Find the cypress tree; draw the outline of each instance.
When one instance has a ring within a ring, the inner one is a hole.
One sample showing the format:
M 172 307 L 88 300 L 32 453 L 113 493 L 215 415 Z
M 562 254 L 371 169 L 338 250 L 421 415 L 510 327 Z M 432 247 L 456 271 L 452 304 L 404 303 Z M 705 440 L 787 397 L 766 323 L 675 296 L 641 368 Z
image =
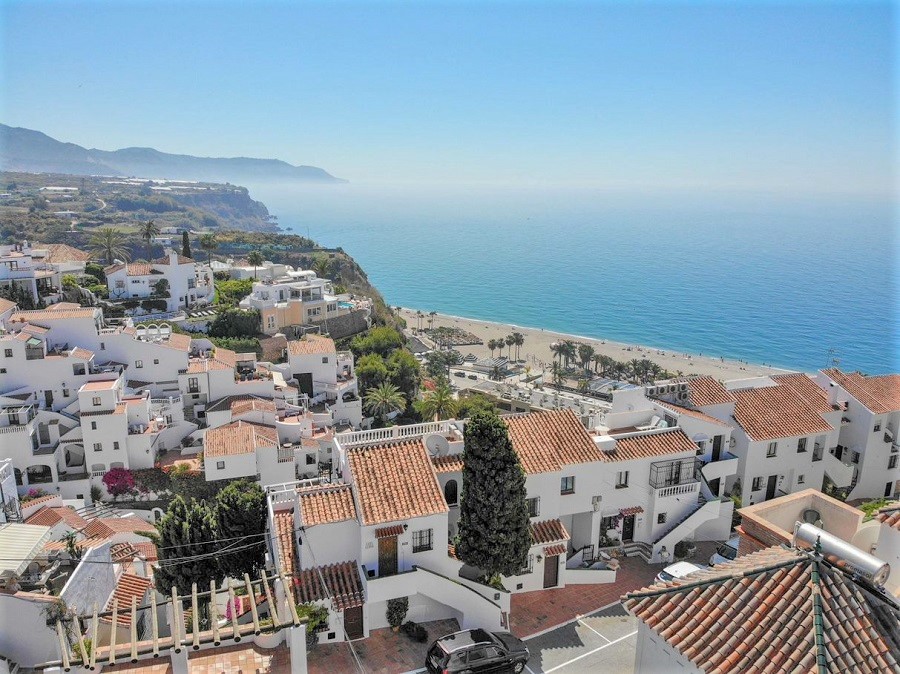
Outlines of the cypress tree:
M 459 541 L 456 547 L 457 554 L 463 562 L 481 569 L 491 578 L 499 574 L 510 576 L 519 573 L 525 565 L 531 544 L 528 512 L 526 502 L 525 474 L 510 441 L 506 424 L 492 411 L 477 412 L 465 425 L 463 463 L 463 488 L 460 506 Z
M 159 567 L 155 573 L 156 587 L 162 593 L 169 594 L 173 585 L 182 596 L 191 592 L 192 583 L 196 582 L 200 591 L 208 590 L 210 581 L 215 580 L 218 584 L 223 578 L 214 555 L 220 544 L 210 543 L 218 538 L 214 516 L 206 501 L 187 500 L 177 495 L 157 525 L 158 533 L 155 537 L 159 550 Z
M 190 245 L 190 241 L 188 233 L 185 229 L 182 233 L 182 255 L 185 257 L 192 258 Z
M 266 540 L 264 536 L 266 524 L 266 500 L 265 493 L 257 483 L 240 480 L 231 483 L 216 495 L 215 513 L 219 538 L 226 539 L 221 545 L 222 553 L 218 558 L 219 568 L 225 577 L 242 578 L 245 572 L 254 577 L 265 565 Z M 242 548 L 232 553 L 227 551 L 231 545 Z

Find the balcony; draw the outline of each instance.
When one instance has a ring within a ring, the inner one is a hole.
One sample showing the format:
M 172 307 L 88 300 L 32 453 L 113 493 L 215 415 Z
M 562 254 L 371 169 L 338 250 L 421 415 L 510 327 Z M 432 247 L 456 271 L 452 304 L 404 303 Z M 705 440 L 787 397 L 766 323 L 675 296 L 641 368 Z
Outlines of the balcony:
M 659 489 L 699 484 L 700 478 L 700 469 L 702 464 L 699 460 L 692 458 L 656 462 L 651 464 L 650 479 L 649 483 L 652 488 Z
M 62 473 L 58 475 L 58 480 L 62 482 L 67 481 L 71 481 L 84 480 L 88 479 L 88 474 L 85 470 L 85 472 L 72 472 Z

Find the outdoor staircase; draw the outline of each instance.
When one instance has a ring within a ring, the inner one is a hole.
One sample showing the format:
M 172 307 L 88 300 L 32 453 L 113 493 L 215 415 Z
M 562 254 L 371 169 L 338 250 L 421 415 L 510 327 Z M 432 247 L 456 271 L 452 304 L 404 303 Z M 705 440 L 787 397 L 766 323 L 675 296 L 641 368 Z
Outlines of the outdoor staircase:
M 652 547 L 649 543 L 637 541 L 634 541 L 624 544 L 625 557 L 641 557 L 645 562 L 649 562 L 652 556 Z

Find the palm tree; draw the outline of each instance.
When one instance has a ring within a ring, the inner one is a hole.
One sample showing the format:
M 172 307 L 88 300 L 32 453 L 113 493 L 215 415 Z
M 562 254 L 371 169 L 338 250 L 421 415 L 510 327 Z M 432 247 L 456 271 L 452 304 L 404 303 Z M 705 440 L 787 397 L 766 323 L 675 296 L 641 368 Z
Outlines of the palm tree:
M 254 279 L 258 278 L 257 277 L 257 268 L 263 264 L 265 260 L 261 252 L 257 250 L 253 250 L 248 254 L 247 259 L 248 263 L 254 267 Z
M 554 385 L 559 389 L 564 381 L 564 368 L 557 362 L 553 362 L 551 369 L 552 377 Z
M 214 233 L 208 233 L 201 236 L 199 240 L 199 244 L 201 249 L 207 252 L 208 256 L 208 264 L 211 264 L 211 254 L 218 248 L 219 244 Z
M 512 335 L 514 339 L 514 344 L 516 347 L 516 361 L 520 360 L 520 347 L 524 345 L 525 338 L 523 334 L 519 332 L 514 332 Z
M 497 347 L 496 340 L 494 339 L 489 339 L 486 345 L 489 350 L 490 350 L 491 354 L 491 358 L 493 358 L 494 354 L 494 350 L 495 351 Z
M 638 383 L 641 364 L 640 360 L 636 359 L 631 359 L 627 364 L 630 369 L 632 377 L 634 383 Z
M 322 278 L 328 278 L 332 263 L 330 258 L 325 254 L 317 255 L 312 266 L 312 270 L 316 272 L 317 277 Z
M 577 348 L 579 360 L 583 369 L 587 373 L 588 371 L 588 367 L 594 355 L 595 351 L 593 347 L 587 344 L 579 344 Z
M 574 342 L 565 339 L 562 343 L 562 354 L 565 361 L 565 368 L 568 369 L 571 361 L 576 358 L 577 348 Z
M 592 357 L 593 368 L 595 375 L 598 371 L 598 368 L 603 362 L 604 355 L 595 353 Z
M 437 312 L 432 310 L 429 314 L 429 329 L 433 329 L 433 326 L 435 318 L 437 314 Z
M 406 399 L 400 390 L 395 386 L 386 381 L 377 387 L 370 388 L 366 393 L 364 402 L 366 409 L 375 415 L 383 422 L 388 414 L 397 411 L 402 411 L 406 409 Z
M 452 417 L 455 413 L 457 408 L 457 404 L 453 396 L 452 390 L 448 382 L 442 378 L 439 380 L 435 389 L 426 393 L 419 405 L 419 411 L 423 418 L 431 418 L 435 421 Z
M 89 242 L 90 247 L 93 254 L 105 259 L 107 265 L 111 265 L 116 258 L 126 261 L 130 260 L 130 253 L 126 245 L 127 237 L 120 231 L 111 227 L 105 227 L 98 230 L 91 235 Z
M 422 311 L 417 309 L 416 313 L 417 325 L 417 330 L 421 332 L 422 326 L 422 322 L 424 315 Z
M 142 239 L 146 241 L 147 245 L 147 257 L 148 261 L 152 261 L 152 242 L 154 237 L 158 236 L 160 232 L 159 228 L 155 225 L 153 220 L 150 220 L 139 227 L 139 234 Z
M 550 348 L 554 355 L 554 360 L 558 358 L 561 362 L 564 348 L 562 344 L 563 343 L 555 342 L 550 345 Z
M 504 339 L 505 343 L 508 348 L 508 359 L 511 359 L 512 353 L 512 348 L 515 344 L 515 338 L 513 335 L 509 335 Z

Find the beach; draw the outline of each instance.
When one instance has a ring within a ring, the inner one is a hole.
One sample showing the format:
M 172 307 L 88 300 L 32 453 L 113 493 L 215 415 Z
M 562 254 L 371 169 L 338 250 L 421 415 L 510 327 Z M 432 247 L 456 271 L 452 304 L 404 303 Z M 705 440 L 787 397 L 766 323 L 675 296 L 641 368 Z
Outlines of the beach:
M 678 373 L 682 376 L 699 375 L 710 375 L 720 380 L 735 379 L 788 372 L 789 370 L 699 354 L 693 354 L 556 332 L 541 329 L 498 323 L 436 313 L 433 325 L 458 328 L 472 333 L 484 341 L 483 345 L 468 345 L 455 347 L 464 355 L 471 353 L 480 358 L 492 355 L 486 345 L 489 340 L 505 337 L 515 331 L 525 336 L 524 344 L 519 350 L 519 358 L 532 369 L 549 368 L 554 357 L 551 345 L 556 342 L 565 340 L 592 345 L 596 353 L 608 356 L 618 361 L 629 361 L 633 359 L 649 359 L 671 373 Z M 406 320 L 408 328 L 415 328 L 417 324 L 416 309 L 401 308 L 401 316 Z M 421 320 L 422 328 L 430 327 L 428 312 L 422 310 L 425 315 Z

